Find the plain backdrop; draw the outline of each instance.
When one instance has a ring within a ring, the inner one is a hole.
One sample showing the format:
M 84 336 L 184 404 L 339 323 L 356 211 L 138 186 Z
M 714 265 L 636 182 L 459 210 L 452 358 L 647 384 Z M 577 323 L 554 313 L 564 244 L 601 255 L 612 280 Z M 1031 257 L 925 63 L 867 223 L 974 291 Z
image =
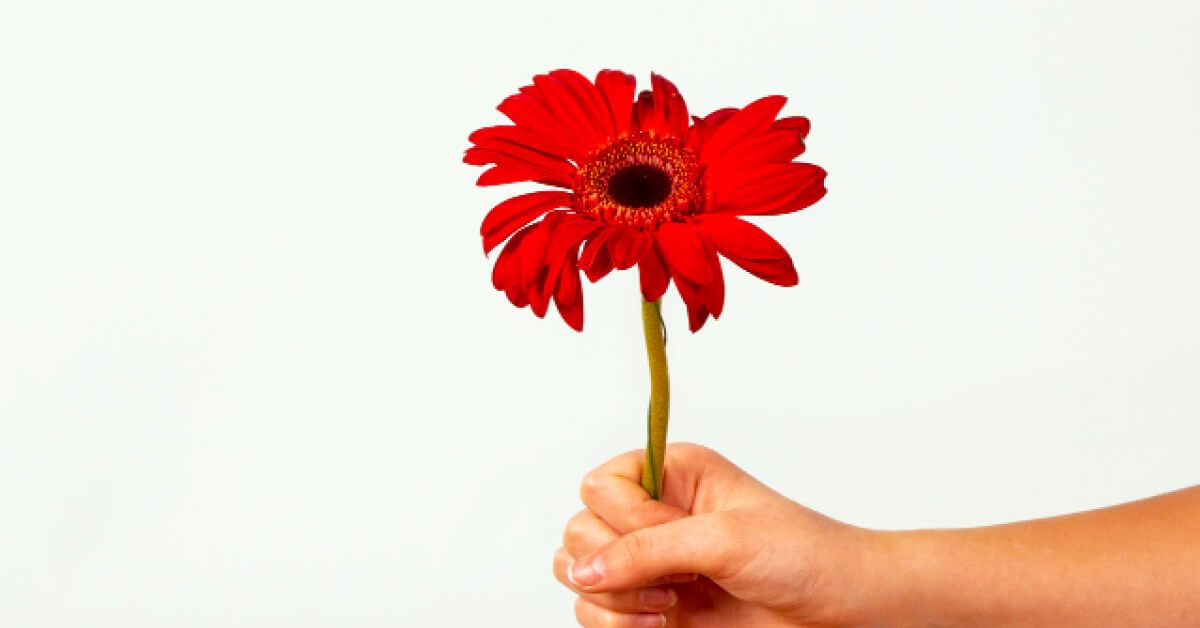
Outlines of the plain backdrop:
M 8 627 L 530 627 L 573 625 L 570 595 L 551 579 L 550 564 L 585 471 L 643 442 L 647 384 L 634 275 L 621 272 L 586 288 L 586 332 L 514 308 L 491 287 L 477 228 L 488 208 L 514 191 L 473 187 L 479 170 L 460 163 L 470 130 L 504 121 L 493 107 L 537 73 L 559 67 L 666 74 L 698 113 L 776 93 L 791 97 L 785 113 L 813 119 L 807 159 L 828 169 L 829 196 L 803 213 L 758 220 L 793 253 L 801 285 L 781 290 L 728 265 L 727 313 L 692 336 L 676 293 L 665 299 L 674 398 L 670 437 L 710 445 L 791 498 L 855 525 L 890 528 L 980 525 L 1107 505 L 1200 482 L 1200 115 L 1200 10 L 1194 2 L 324 2 L 242 1 L 6 3 L 0 17 L 0 625 Z

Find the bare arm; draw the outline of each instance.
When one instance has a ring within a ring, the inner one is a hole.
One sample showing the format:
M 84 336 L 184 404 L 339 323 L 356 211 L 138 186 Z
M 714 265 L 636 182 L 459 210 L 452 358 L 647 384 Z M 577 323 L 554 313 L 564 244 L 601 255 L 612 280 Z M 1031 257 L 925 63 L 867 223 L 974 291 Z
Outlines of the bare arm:
M 978 528 L 880 533 L 875 596 L 878 606 L 868 610 L 871 616 L 911 625 L 984 626 L 1200 626 L 1200 486 L 1116 506 L 1051 518 Z
M 697 628 L 817 626 L 928 627 L 1200 627 L 1200 486 L 1129 503 L 1070 515 L 979 528 L 896 531 L 868 530 L 833 520 L 783 497 L 709 449 L 674 443 L 667 450 L 669 472 L 662 501 L 653 501 L 639 487 L 642 451 L 629 452 L 596 469 L 586 477 L 581 492 L 585 507 L 568 525 L 553 565 L 557 577 L 577 594 L 576 618 L 587 627 L 675 626 Z

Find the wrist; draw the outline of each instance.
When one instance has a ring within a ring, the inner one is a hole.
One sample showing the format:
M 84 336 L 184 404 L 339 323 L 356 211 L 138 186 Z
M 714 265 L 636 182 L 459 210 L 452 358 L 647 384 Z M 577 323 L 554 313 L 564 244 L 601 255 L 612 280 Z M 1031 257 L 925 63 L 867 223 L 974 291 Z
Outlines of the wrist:
M 830 624 L 866 628 L 885 627 L 891 628 L 948 626 L 957 625 L 947 614 L 945 604 L 953 598 L 954 578 L 939 578 L 937 574 L 952 573 L 947 567 L 938 536 L 932 531 L 882 531 L 852 527 L 846 545 L 848 550 L 842 560 L 845 564 L 836 616 Z
M 810 565 L 812 586 L 806 593 L 803 608 L 796 616 L 803 619 L 803 625 L 842 626 L 855 628 L 930 625 L 921 621 L 906 607 L 913 598 L 912 592 L 905 589 L 913 584 L 905 572 L 910 569 L 902 555 L 911 551 L 908 546 L 911 541 L 900 533 L 873 530 L 837 523 L 816 544 L 817 551 Z

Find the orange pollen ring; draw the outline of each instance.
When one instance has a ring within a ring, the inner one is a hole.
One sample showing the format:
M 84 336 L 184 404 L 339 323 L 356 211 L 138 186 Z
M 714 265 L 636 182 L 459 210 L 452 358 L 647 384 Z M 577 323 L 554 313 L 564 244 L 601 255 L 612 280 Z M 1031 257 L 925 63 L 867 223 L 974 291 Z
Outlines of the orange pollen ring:
M 607 223 L 620 224 L 640 229 L 652 229 L 666 222 L 680 221 L 686 216 L 696 213 L 701 208 L 702 194 L 698 183 L 699 167 L 691 151 L 671 140 L 636 137 L 619 140 L 602 150 L 578 169 L 575 184 L 576 210 Z

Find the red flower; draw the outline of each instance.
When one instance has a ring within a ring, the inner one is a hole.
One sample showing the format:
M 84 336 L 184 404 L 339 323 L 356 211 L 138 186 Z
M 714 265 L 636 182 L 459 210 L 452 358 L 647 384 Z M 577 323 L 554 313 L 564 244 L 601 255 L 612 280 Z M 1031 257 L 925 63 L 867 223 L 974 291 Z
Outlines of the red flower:
M 481 186 L 530 181 L 557 188 L 526 193 L 505 200 L 489 212 L 480 227 L 485 253 L 507 240 L 493 268 L 493 283 L 517 307 L 529 306 L 538 317 L 544 316 L 552 299 L 569 326 L 582 330 L 583 310 L 580 270 L 594 283 L 614 269 L 639 268 L 642 295 L 649 302 L 660 298 L 673 280 L 687 307 L 691 331 L 699 330 L 709 316 L 720 317 L 724 300 L 724 282 L 718 254 L 766 281 L 783 286 L 795 285 L 798 278 L 789 255 L 771 236 L 738 216 L 783 214 L 806 208 L 825 195 L 823 168 L 792 161 L 803 152 L 810 121 L 802 117 L 776 117 L 787 100 L 782 96 L 765 96 L 741 109 L 723 108 L 703 117 L 689 117 L 687 106 L 672 82 L 653 74 L 650 88 L 635 97 L 635 78 L 620 71 L 602 70 L 593 82 L 575 71 L 562 69 L 534 77 L 533 82 L 507 98 L 497 108 L 515 124 L 481 128 L 470 135 L 465 163 L 491 166 L 476 181 Z

